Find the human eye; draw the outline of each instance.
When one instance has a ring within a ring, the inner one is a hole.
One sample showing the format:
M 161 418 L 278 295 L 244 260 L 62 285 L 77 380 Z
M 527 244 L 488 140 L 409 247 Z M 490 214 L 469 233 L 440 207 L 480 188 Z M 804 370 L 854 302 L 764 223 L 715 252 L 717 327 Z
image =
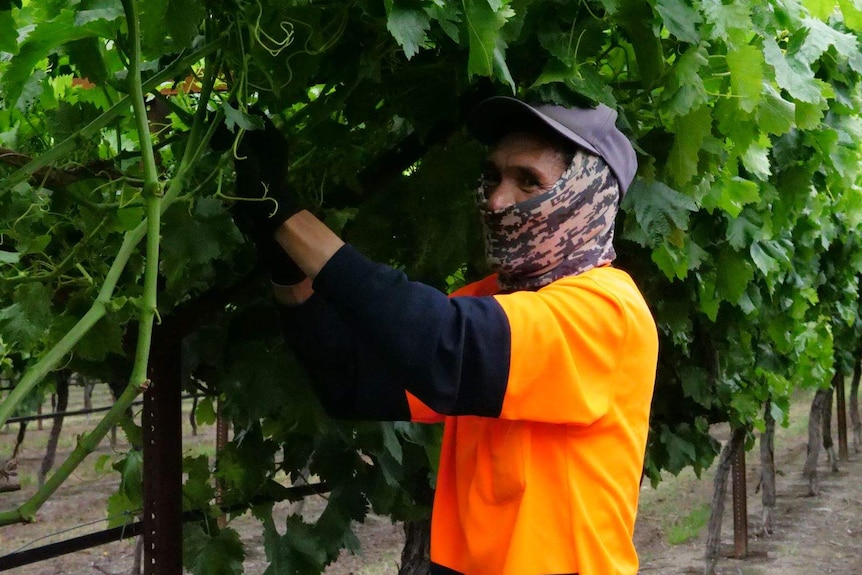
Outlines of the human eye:
M 536 175 L 529 171 L 524 171 L 519 174 L 518 182 L 521 189 L 526 192 L 533 193 L 544 189 L 543 185 L 539 178 Z

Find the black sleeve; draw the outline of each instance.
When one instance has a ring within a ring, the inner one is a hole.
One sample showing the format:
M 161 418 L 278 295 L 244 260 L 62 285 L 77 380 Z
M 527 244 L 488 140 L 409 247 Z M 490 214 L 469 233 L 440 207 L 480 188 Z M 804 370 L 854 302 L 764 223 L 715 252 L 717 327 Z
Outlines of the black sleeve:
M 466 297 L 450 298 L 432 287 L 408 280 L 402 272 L 370 261 L 346 244 L 327 263 L 314 281 L 315 295 L 321 297 L 343 325 L 338 337 L 352 338 L 352 342 L 339 341 L 336 348 L 352 350 L 351 367 L 355 376 L 354 401 L 376 401 L 385 393 L 401 388 L 409 391 L 436 412 L 447 415 L 475 415 L 495 417 L 500 414 L 507 385 L 511 337 L 508 320 L 501 306 L 491 297 Z M 370 368 L 359 355 L 371 350 L 376 373 L 359 373 Z M 372 375 L 384 376 L 392 382 L 370 384 Z M 314 362 L 330 362 L 334 359 L 323 352 Z M 327 372 L 336 371 L 335 365 L 321 368 Z M 367 346 L 361 352 L 358 348 L 360 343 Z
M 312 379 L 315 392 L 328 414 L 339 419 L 362 419 L 384 421 L 410 420 L 410 411 L 403 388 L 387 369 L 386 364 L 376 351 L 348 328 L 340 319 L 335 309 L 316 294 L 303 304 L 295 307 L 280 306 L 279 310 L 284 338 Z

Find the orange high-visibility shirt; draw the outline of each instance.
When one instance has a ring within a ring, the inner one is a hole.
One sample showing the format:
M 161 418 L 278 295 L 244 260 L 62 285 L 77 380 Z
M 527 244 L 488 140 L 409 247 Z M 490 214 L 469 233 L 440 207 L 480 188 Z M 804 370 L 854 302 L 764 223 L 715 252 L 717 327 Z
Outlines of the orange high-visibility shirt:
M 585 575 L 635 575 L 639 565 L 632 539 L 649 422 L 649 413 L 656 370 L 658 340 L 654 321 L 637 287 L 625 272 L 606 266 L 557 281 L 537 291 L 495 295 L 511 324 L 510 374 L 500 417 L 439 416 L 414 397 L 408 396 L 413 420 L 429 422 L 446 420 L 432 521 L 431 559 L 435 564 L 469 575 L 544 575 L 566 573 Z M 455 293 L 452 297 L 491 295 L 498 290 L 493 276 Z

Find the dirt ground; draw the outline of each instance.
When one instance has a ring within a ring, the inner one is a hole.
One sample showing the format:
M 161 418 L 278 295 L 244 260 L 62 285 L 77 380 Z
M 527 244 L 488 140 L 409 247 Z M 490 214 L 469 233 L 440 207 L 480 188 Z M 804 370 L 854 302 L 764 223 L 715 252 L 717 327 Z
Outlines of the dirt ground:
M 716 572 L 720 575 L 862 575 L 862 455 L 850 448 L 849 461 L 839 463 L 839 472 L 831 472 L 822 453 L 819 467 L 821 495 L 807 498 L 807 483 L 801 473 L 806 452 L 807 396 L 795 403 L 790 427 L 776 430 L 777 504 L 773 517 L 775 528 L 771 537 L 759 536 L 762 508 L 756 488 L 759 478 L 759 448 L 747 453 L 749 557 L 745 559 L 721 558 Z M 689 470 L 676 477 L 669 476 L 655 490 L 646 483 L 642 491 L 635 537 L 643 575 L 684 575 L 702 573 L 708 506 L 712 496 L 714 478 L 709 470 L 699 480 Z M 41 509 L 34 524 L 0 527 L 0 555 L 105 529 L 105 499 L 116 487 L 116 473 L 97 473 L 93 466 L 98 455 L 91 456 Z M 372 516 L 356 530 L 364 548 L 361 555 L 345 554 L 325 572 L 329 575 L 397 575 L 403 536 L 401 526 L 383 517 Z M 131 572 L 135 540 L 126 540 L 7 571 L 11 575 L 98 574 L 126 574 Z M 19 462 L 22 491 L 0 494 L 0 510 L 11 509 L 23 502 L 36 489 L 36 473 L 44 451 L 50 425 L 46 422 L 41 432 L 31 423 Z M 233 521 L 246 545 L 245 573 L 252 575 L 263 573 L 267 566 L 257 523 L 247 516 Z M 76 435 L 94 426 L 98 416 L 94 415 L 89 422 L 83 416 L 68 418 L 60 444 L 60 457 L 71 450 Z M 212 428 L 193 438 L 186 421 L 185 449 L 192 453 L 214 453 L 214 434 Z M 722 540 L 729 556 L 732 552 L 733 534 L 730 494 L 728 489 Z M 16 426 L 0 432 L 0 453 L 8 454 L 15 439 Z M 311 518 L 322 509 L 322 499 L 314 497 L 306 500 L 302 513 Z M 80 408 L 81 390 L 73 387 L 70 409 Z M 106 404 L 107 393 L 96 392 L 94 406 Z M 98 449 L 99 454 L 112 453 L 107 441 Z M 725 431 L 718 427 L 714 434 L 721 440 Z M 289 506 L 283 505 L 280 514 L 289 513 Z

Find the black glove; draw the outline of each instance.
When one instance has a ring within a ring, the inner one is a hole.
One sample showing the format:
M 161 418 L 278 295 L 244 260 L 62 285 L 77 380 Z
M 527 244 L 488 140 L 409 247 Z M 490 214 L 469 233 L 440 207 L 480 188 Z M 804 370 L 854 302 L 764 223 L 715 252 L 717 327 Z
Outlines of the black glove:
M 236 195 L 245 199 L 237 201 L 236 210 L 237 216 L 244 219 L 243 225 L 252 226 L 266 230 L 271 234 L 287 219 L 302 209 L 296 199 L 295 194 L 290 193 L 288 186 L 288 164 L 289 150 L 287 141 L 267 117 L 261 116 L 264 126 L 263 130 L 252 130 L 244 133 L 237 148 L 234 163 L 236 178 Z
M 236 196 L 243 199 L 237 199 L 231 209 L 236 226 L 255 243 L 260 264 L 269 271 L 273 282 L 280 285 L 293 285 L 305 279 L 305 274 L 274 239 L 274 232 L 284 221 L 302 209 L 287 186 L 288 160 L 288 143 L 270 120 L 262 115 L 264 129 L 245 132 L 237 148 L 234 164 L 236 177 Z

